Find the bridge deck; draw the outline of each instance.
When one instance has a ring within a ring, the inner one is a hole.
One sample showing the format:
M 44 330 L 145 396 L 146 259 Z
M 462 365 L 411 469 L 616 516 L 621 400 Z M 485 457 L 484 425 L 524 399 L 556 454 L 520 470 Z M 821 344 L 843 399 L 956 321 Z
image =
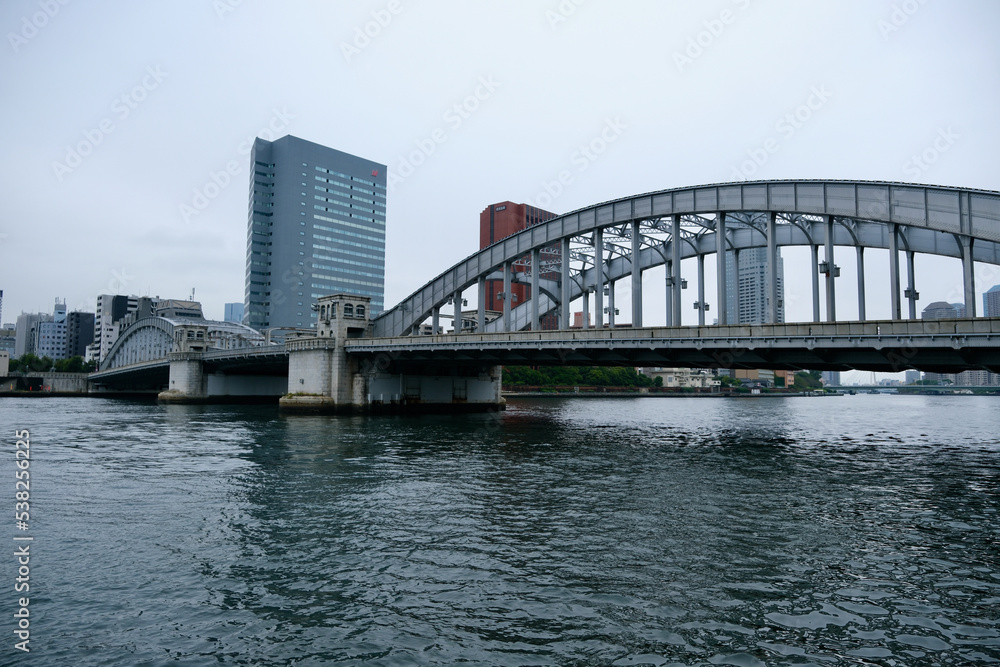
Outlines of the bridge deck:
M 893 372 L 912 368 L 940 372 L 985 369 L 1000 371 L 1000 317 L 950 320 L 924 320 L 687 327 L 616 328 L 402 337 L 350 340 L 345 343 L 348 354 L 381 358 L 379 368 L 392 364 L 401 367 L 432 364 L 492 364 L 656 366 L 841 370 L 855 369 Z

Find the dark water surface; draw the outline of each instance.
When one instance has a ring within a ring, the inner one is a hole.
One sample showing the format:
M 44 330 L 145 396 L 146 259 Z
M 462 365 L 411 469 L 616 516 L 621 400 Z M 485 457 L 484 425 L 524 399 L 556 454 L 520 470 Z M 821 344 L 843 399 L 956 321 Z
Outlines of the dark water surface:
M 865 396 L 830 398 L 726 399 L 548 399 L 513 401 L 504 415 L 404 418 L 282 417 L 271 407 L 169 406 L 88 399 L 0 399 L 10 507 L 14 500 L 14 428 L 31 431 L 31 655 L 14 650 L 16 559 L 2 558 L 7 622 L 0 622 L 0 664 L 77 665 L 308 665 L 334 663 L 365 665 L 960 665 L 1000 663 L 1000 399 L 984 397 Z M 9 514 L 8 553 L 18 532 Z

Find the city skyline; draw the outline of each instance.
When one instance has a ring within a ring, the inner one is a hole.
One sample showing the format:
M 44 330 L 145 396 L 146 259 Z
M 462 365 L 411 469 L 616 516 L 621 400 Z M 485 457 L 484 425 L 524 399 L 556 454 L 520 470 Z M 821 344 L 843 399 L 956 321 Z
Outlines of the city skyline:
M 996 80 L 999 48 L 989 35 L 1000 9 L 982 1 L 946 7 L 926 4 L 907 14 L 861 2 L 800 6 L 730 2 L 679 8 L 644 2 L 628 15 L 597 3 L 510 3 L 502 13 L 455 3 L 426 8 L 400 3 L 331 8 L 308 4 L 287 8 L 234 3 L 139 7 L 112 3 L 86 11 L 70 3 L 37 21 L 38 2 L 11 2 L 0 9 L 8 40 L 0 60 L 14 94 L 1 116 L 15 132 L 4 166 L 11 204 L 0 217 L 0 245 L 7 258 L 28 256 L 42 246 L 51 254 L 46 271 L 18 271 L 9 260 L 0 271 L 8 314 L 45 311 L 55 295 L 66 297 L 68 310 L 91 310 L 98 293 L 186 296 L 195 287 L 210 317 L 222 319 L 223 304 L 240 299 L 245 256 L 246 188 L 253 139 L 293 134 L 388 165 L 386 307 L 478 247 L 475 218 L 485 203 L 510 197 L 559 214 L 599 201 L 667 187 L 741 179 L 814 177 L 883 179 L 998 189 L 1000 170 L 990 154 L 999 134 L 991 115 L 998 92 L 982 82 Z M 957 261 L 918 257 L 919 309 L 936 300 L 954 302 L 962 283 Z M 277 51 L 261 60 L 252 33 L 266 23 L 279 43 L 292 39 L 313 58 L 302 59 Z M 809 320 L 808 280 L 787 281 L 786 320 Z M 485 24 L 498 34 L 517 35 L 527 46 L 519 56 L 457 28 Z M 660 317 L 660 281 L 653 270 L 646 285 L 646 321 Z M 872 280 L 868 317 L 883 317 L 889 309 L 881 281 Z M 808 249 L 783 250 L 787 275 L 806 274 Z M 459 62 L 430 46 L 445 33 L 468 55 Z M 1000 279 L 992 267 L 978 265 L 977 296 Z M 867 253 L 869 278 L 884 275 L 885 253 Z M 853 257 L 840 252 L 841 285 L 853 284 Z M 781 85 L 763 88 L 751 73 L 770 67 Z M 783 27 L 791 30 L 781 50 L 761 37 Z M 595 54 L 587 46 L 599 33 L 618 46 Z M 786 58 L 786 49 L 809 46 L 810 58 Z M 620 321 L 630 320 L 628 299 L 619 294 Z M 756 95 L 754 105 L 732 105 L 734 96 Z M 846 52 L 829 33 L 851 40 L 854 50 Z M 112 35 L 127 35 L 112 48 L 100 45 Z M 414 66 L 427 75 L 418 81 L 403 72 Z M 838 304 L 838 315 L 849 319 L 852 304 Z M 710 259 L 706 294 L 715 294 Z M 184 33 L 191 47 L 164 36 Z M 678 94 L 698 102 L 677 105 Z M 685 325 L 697 316 L 684 308 Z

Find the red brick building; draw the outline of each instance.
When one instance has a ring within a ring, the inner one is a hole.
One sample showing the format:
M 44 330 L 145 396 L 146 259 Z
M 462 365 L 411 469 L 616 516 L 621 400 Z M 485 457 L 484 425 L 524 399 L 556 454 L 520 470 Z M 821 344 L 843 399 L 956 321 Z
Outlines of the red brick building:
M 480 249 L 484 248 L 510 235 L 558 216 L 555 214 L 532 206 L 505 201 L 488 206 L 480 215 Z M 486 284 L 486 310 L 503 311 L 503 299 L 497 297 L 504 289 L 502 280 L 489 280 Z M 522 283 L 513 283 L 511 287 L 511 309 L 524 302 L 530 297 L 530 285 Z M 542 317 L 541 329 L 557 329 L 557 318 L 554 313 Z M 543 278 L 559 280 L 559 271 L 542 272 Z M 552 248 L 543 254 L 548 258 L 558 257 L 558 248 Z M 524 257 L 525 263 L 530 263 L 530 257 Z

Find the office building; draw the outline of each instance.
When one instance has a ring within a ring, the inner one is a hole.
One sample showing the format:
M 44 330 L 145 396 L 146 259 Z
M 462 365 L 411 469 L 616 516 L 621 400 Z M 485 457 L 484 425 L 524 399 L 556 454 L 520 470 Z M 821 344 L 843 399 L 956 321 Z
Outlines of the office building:
M 1000 285 L 995 285 L 985 292 L 983 296 L 983 317 L 1000 317 Z
M 941 301 L 930 303 L 922 312 L 921 318 L 926 320 L 949 319 L 953 319 L 959 316 L 957 311 L 954 305 Z
M 956 375 L 955 384 L 961 386 L 987 387 L 991 387 L 1000 385 L 1000 375 L 986 370 L 974 370 L 970 371 L 965 371 Z
M 70 312 L 67 316 L 65 358 L 71 358 L 75 356 L 85 357 L 87 348 L 94 340 L 95 313 L 77 312 Z
M 48 321 L 40 322 L 36 330 L 35 353 L 38 357 L 48 357 L 53 360 L 63 359 L 66 355 L 67 314 L 65 301 L 61 303 L 56 299 L 52 317 Z
M 727 279 L 726 294 L 727 321 L 731 324 L 744 323 L 755 324 L 770 323 L 768 303 L 767 248 L 748 248 L 739 251 L 739 271 L 736 270 L 735 252 L 731 251 L 726 253 L 726 273 Z M 778 248 L 777 257 L 777 322 L 784 322 L 783 286 L 783 261 Z
M 822 371 L 821 376 L 824 386 L 841 386 L 841 371 Z
M 45 313 L 21 313 L 17 319 L 15 327 L 15 357 L 19 358 L 26 354 L 36 354 L 37 335 L 40 324 L 51 321 L 52 315 Z
M 480 249 L 485 248 L 493 243 L 522 230 L 558 216 L 554 213 L 527 205 L 504 201 L 486 207 L 480 214 Z M 560 253 L 558 245 L 541 249 L 540 258 L 542 263 L 540 277 L 549 280 L 560 280 Z M 487 280 L 486 285 L 486 309 L 499 312 L 503 311 L 505 297 L 503 280 Z M 530 285 L 518 282 L 511 284 L 511 305 L 512 309 L 530 298 Z M 554 312 L 541 316 L 540 325 L 542 329 L 552 330 L 558 328 L 558 316 Z M 530 257 L 525 257 L 515 262 L 514 273 L 530 271 Z
M 370 297 L 373 315 L 384 308 L 386 209 L 386 166 L 292 136 L 286 136 L 272 142 L 256 138 L 251 155 L 251 177 L 243 323 L 259 330 L 282 328 L 306 328 L 314 325 L 315 315 L 311 308 L 318 297 L 334 293 L 347 293 Z
M 244 309 L 245 304 L 241 302 L 235 303 L 226 303 L 225 305 L 224 322 L 242 323 L 243 319 Z
M 130 313 L 136 310 L 138 303 L 138 296 L 131 296 L 104 294 L 97 297 L 93 341 L 87 348 L 86 360 L 100 361 L 107 355 L 119 334 L 121 321 Z
M 0 330 L 0 351 L 6 351 L 11 358 L 15 357 L 16 339 L 16 331 L 15 326 L 6 323 Z

